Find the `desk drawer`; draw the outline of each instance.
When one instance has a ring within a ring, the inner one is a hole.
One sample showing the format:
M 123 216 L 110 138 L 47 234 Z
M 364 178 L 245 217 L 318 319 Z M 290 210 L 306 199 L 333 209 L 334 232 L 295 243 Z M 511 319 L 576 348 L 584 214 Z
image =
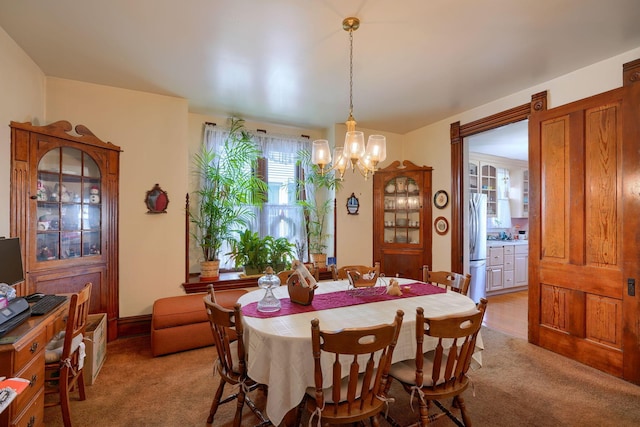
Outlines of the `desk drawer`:
M 14 372 L 18 372 L 24 368 L 40 351 L 43 351 L 47 343 L 46 340 L 46 331 L 44 328 L 40 328 L 37 334 L 34 338 L 27 341 L 16 348 L 13 370 Z
M 45 367 L 44 366 L 44 352 L 42 351 L 37 354 L 38 357 L 36 358 L 20 372 L 16 373 L 16 376 L 22 378 L 29 380 L 30 382 L 29 386 L 19 395 L 18 395 L 13 404 L 15 408 L 21 408 L 26 405 L 39 390 L 43 388 L 44 384 Z
M 44 417 L 44 390 L 40 389 L 38 393 L 21 414 L 11 422 L 11 427 L 39 427 L 44 425 L 43 419 Z

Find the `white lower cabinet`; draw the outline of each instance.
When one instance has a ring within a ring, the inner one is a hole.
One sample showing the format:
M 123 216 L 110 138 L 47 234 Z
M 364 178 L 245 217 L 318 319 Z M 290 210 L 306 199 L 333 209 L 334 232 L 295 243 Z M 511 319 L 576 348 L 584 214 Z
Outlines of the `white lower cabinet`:
M 487 271 L 486 290 L 491 291 L 499 289 L 503 289 L 504 253 L 502 246 L 497 246 L 495 247 L 488 247 Z
M 519 245 L 515 247 L 515 286 L 528 286 L 528 245 Z
M 519 288 L 528 284 L 527 278 L 528 270 L 528 245 L 505 243 L 499 246 L 493 245 L 487 248 L 488 257 L 486 271 L 486 292 L 499 291 L 505 291 L 511 288 Z

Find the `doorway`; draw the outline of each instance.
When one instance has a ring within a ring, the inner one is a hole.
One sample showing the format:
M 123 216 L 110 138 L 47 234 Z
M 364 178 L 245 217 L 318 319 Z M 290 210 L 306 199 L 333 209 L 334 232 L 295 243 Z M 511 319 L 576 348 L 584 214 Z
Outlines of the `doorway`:
M 481 297 L 488 297 L 492 306 L 499 306 L 487 313 L 486 324 L 499 331 L 527 339 L 528 275 L 528 244 L 527 238 L 528 226 L 528 119 L 465 137 L 465 157 L 469 166 L 468 173 L 464 175 L 464 205 L 477 207 L 465 210 L 464 224 L 482 222 L 482 227 L 464 227 L 464 242 L 469 241 L 469 253 L 464 260 L 464 272 L 469 272 L 472 277 L 469 295 L 477 303 Z M 478 202 L 484 204 L 483 209 L 477 209 Z

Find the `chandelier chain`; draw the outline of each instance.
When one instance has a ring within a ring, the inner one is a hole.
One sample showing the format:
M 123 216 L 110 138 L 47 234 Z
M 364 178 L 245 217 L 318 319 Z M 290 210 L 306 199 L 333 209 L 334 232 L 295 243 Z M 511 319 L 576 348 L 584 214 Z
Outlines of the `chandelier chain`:
M 350 76 L 349 74 L 350 82 L 350 115 L 352 115 L 353 109 L 353 29 L 349 29 L 350 45 Z

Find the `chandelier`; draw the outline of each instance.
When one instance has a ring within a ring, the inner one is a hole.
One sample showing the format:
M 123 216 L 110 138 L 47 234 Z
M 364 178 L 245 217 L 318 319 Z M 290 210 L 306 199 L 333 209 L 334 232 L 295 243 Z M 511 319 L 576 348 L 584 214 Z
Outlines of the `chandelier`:
M 345 123 L 347 127 L 344 146 L 335 148 L 333 158 L 335 163 L 328 170 L 338 170 L 341 181 L 348 166 L 353 171 L 358 170 L 366 180 L 370 174 L 375 173 L 378 163 L 386 159 L 386 138 L 382 135 L 370 135 L 366 147 L 364 141 L 364 132 L 355 130 L 356 122 L 353 116 L 353 32 L 359 28 L 360 22 L 358 18 L 350 17 L 343 20 L 343 29 L 349 33 L 350 46 L 349 75 L 349 102 L 349 117 Z M 325 169 L 331 162 L 332 158 L 328 140 L 315 140 L 312 145 L 312 163 L 320 168 L 321 174 L 325 174 Z

